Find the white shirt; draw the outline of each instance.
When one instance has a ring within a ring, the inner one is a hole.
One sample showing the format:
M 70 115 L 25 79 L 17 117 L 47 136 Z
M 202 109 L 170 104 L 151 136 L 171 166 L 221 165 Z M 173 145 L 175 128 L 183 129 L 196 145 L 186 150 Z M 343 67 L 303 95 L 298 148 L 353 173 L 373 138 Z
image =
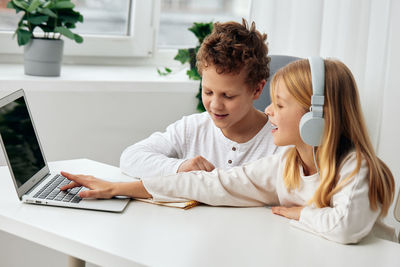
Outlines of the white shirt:
M 272 155 L 242 166 L 224 170 L 216 169 L 211 172 L 196 171 L 185 173 L 180 173 L 164 177 L 146 178 L 142 180 L 145 188 L 153 197 L 154 201 L 181 201 L 189 199 L 216 206 L 261 206 L 265 205 L 298 206 L 306 206 L 301 213 L 299 221 L 292 220 L 291 223 L 295 226 L 323 237 L 341 243 L 354 243 L 358 242 L 372 231 L 377 235 L 386 239 L 395 240 L 395 234 L 394 230 L 383 224 L 379 218 L 380 208 L 374 211 L 370 209 L 368 194 L 369 187 L 368 182 L 368 169 L 366 161 L 362 162 L 360 171 L 353 177 L 351 181 L 332 197 L 330 207 L 318 208 L 307 206 L 307 202 L 312 198 L 320 182 L 319 174 L 304 176 L 302 167 L 300 165 L 300 185 L 298 189 L 289 192 L 283 182 L 283 173 L 287 152 L 278 155 Z M 351 153 L 344 162 L 340 170 L 340 179 L 348 177 L 356 166 L 356 160 L 355 153 Z
M 216 168 L 227 169 L 244 164 L 275 153 L 282 150 L 273 144 L 272 127 L 268 121 L 261 130 L 252 139 L 245 143 L 237 143 L 225 137 L 220 129 L 216 127 L 208 113 L 205 112 L 183 117 L 182 119 L 168 126 L 165 132 L 156 132 L 146 139 L 126 148 L 121 155 L 120 166 L 123 173 L 136 177 L 163 176 L 176 173 L 179 167 L 185 160 L 193 158 L 200 155 L 213 164 Z

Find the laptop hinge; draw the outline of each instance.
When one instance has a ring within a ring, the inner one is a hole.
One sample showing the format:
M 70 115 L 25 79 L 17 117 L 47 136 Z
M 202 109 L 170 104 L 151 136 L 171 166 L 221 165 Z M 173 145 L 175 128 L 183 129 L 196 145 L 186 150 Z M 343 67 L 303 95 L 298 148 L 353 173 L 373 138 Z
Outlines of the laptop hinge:
M 38 180 L 34 186 L 25 193 L 25 194 L 29 194 L 37 188 L 42 182 L 43 181 L 52 174 L 48 173 L 42 178 L 43 179 Z

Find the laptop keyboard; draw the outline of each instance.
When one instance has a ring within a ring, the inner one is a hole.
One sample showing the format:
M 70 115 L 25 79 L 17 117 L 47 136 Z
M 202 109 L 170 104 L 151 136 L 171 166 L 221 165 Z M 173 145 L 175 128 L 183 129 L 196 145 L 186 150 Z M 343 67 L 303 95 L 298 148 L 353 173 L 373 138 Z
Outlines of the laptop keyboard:
M 77 187 L 63 191 L 60 190 L 60 188 L 70 183 L 70 180 L 58 174 L 57 174 L 44 186 L 34 195 L 35 198 L 52 200 L 65 202 L 78 203 L 82 200 L 78 194 L 83 187 Z

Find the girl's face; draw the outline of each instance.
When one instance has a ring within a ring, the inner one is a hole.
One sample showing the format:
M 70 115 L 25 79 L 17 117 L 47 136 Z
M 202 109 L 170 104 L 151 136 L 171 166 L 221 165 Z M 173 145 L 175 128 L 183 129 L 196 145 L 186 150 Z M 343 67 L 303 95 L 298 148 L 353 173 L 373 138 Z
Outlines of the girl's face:
M 202 71 L 202 101 L 205 108 L 211 117 L 216 126 L 224 132 L 236 129 L 235 127 L 241 128 L 240 127 L 247 118 L 246 115 L 248 115 L 253 108 L 253 100 L 257 99 L 261 93 L 263 84 L 261 86 L 261 90 L 251 90 L 245 82 L 246 74 L 243 70 L 238 75 L 228 74 L 218 74 L 214 66 L 209 66 Z
M 307 112 L 299 103 L 289 92 L 284 82 L 280 78 L 276 85 L 274 99 L 273 103 L 266 108 L 265 112 L 269 117 L 270 122 L 274 127 L 273 131 L 272 129 L 274 140 L 274 144 L 278 146 L 282 146 L 293 145 L 298 146 L 304 144 L 300 136 L 299 128 L 299 124 L 302 116 Z

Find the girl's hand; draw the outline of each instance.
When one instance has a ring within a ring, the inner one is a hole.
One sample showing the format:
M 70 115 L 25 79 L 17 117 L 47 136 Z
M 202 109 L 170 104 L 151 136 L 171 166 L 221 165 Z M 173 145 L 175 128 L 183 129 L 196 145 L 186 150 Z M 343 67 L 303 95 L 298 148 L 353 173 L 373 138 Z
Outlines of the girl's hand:
M 61 191 L 80 186 L 83 186 L 90 189 L 79 193 L 80 198 L 97 198 L 108 199 L 113 197 L 113 183 L 109 182 L 87 175 L 76 175 L 70 174 L 66 172 L 61 172 L 61 176 L 62 175 L 73 182 L 60 188 Z
M 304 207 L 304 206 L 287 207 L 279 206 L 275 206 L 277 207 L 272 207 L 272 212 L 275 214 L 283 216 L 288 218 L 291 219 L 299 220 L 301 212 Z

